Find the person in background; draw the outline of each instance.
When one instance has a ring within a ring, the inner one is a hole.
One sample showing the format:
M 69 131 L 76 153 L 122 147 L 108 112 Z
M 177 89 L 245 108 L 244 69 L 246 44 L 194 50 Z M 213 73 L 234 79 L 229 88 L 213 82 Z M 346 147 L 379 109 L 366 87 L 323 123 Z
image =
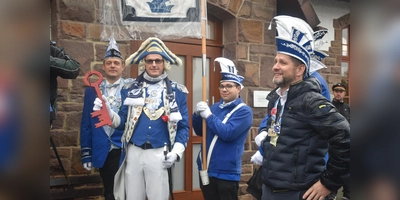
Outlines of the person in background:
M 81 156 L 83 167 L 90 172 L 93 167 L 99 168 L 100 175 L 102 179 L 104 187 L 104 196 L 105 200 L 114 200 L 113 190 L 114 184 L 114 177 L 118 169 L 121 153 L 121 139 L 123 132 L 122 130 L 117 130 L 107 125 L 97 128 L 94 125 L 99 122 L 98 117 L 91 117 L 91 113 L 93 112 L 94 102 L 96 98 L 96 93 L 94 87 L 89 87 L 85 89 L 84 104 L 82 114 L 80 134 Z M 117 43 L 113 37 L 111 37 L 103 60 L 102 68 L 104 72 L 104 79 L 99 86 L 101 92 L 108 100 L 110 107 L 113 111 L 118 112 L 122 102 L 121 90 L 131 84 L 134 79 L 125 79 L 121 77 L 125 66 L 122 56 Z
M 315 77 L 310 76 L 310 58 L 313 51 L 312 37 L 313 31 L 309 25 L 301 19 L 288 16 L 277 16 L 272 19 L 276 22 L 278 34 L 276 38 L 277 52 L 272 70 L 274 74 L 273 81 L 278 87 L 269 93 L 267 97 L 269 101 L 268 110 L 269 117 L 266 126 L 260 130 L 267 132 L 267 136 L 262 141 L 261 147 L 264 153 L 262 161 L 263 168 L 262 172 L 263 176 L 262 199 L 267 200 L 306 199 L 310 200 L 323 199 L 332 191 L 339 189 L 343 184 L 341 177 L 349 174 L 350 164 L 350 127 L 347 121 L 335 108 L 328 99 L 321 95 L 321 90 L 318 82 Z M 329 151 L 330 158 L 325 166 L 324 156 Z
M 168 184 L 170 187 L 170 193 L 172 193 L 170 170 L 174 163 L 180 160 L 186 147 L 189 135 L 188 113 L 187 102 L 187 90 L 185 86 L 170 80 L 167 73 L 171 68 L 171 64 L 180 66 L 182 63 L 181 59 L 171 52 L 160 39 L 154 37 L 150 37 L 142 43 L 138 50 L 129 57 L 126 61 L 127 65 L 138 64 L 140 70 L 143 71 L 123 93 L 123 104 L 119 112 L 110 109 L 108 100 L 103 96 L 106 106 L 112 120 L 112 127 L 125 132 L 122 137 L 123 147 L 122 163 L 115 178 L 114 194 L 116 199 L 143 200 L 147 199 L 152 200 L 165 200 L 169 199 L 169 195 Z M 98 97 L 95 101 L 95 108 L 92 110 L 100 110 L 102 106 L 101 101 Z
M 346 94 L 346 89 L 347 89 L 346 85 L 345 85 L 341 83 L 338 83 L 334 85 L 333 84 L 332 89 L 334 96 L 332 103 L 338 110 L 340 114 L 342 114 L 347 120 L 350 124 L 350 106 L 344 102 L 344 97 Z M 350 174 L 349 176 L 343 177 L 345 182 L 343 186 L 343 195 L 342 200 L 346 200 L 350 199 Z M 332 192 L 334 193 L 337 194 L 337 190 L 336 192 Z M 336 199 L 332 197 L 331 199 Z
M 332 89 L 334 96 L 333 101 L 332 99 L 332 104 L 338 109 L 339 113 L 343 115 L 348 121 L 350 124 L 350 106 L 344 102 L 344 97 L 346 94 L 346 89 L 347 89 L 346 85 L 345 85 L 341 83 L 338 83 L 334 85 L 333 84 Z
M 222 76 L 219 87 L 221 100 L 210 107 L 203 101 L 197 103 L 195 112 L 192 118 L 193 129 L 197 135 L 202 136 L 202 119 L 205 119 L 207 128 L 206 133 L 206 147 L 209 183 L 208 185 L 203 184 L 202 178 L 200 175 L 200 186 L 205 200 L 238 200 L 239 183 L 241 174 L 242 162 L 242 157 L 244 150 L 244 143 L 247 137 L 250 128 L 252 124 L 252 112 L 251 108 L 243 103 L 240 92 L 243 88 L 242 82 L 244 77 L 237 75 L 237 71 L 233 62 L 228 59 L 220 57 L 215 59 L 220 64 Z M 202 148 L 197 159 L 198 169 L 202 170 L 202 161 L 201 154 Z
M 56 42 L 50 40 L 50 126 L 52 121 L 56 119 L 57 115 L 57 99 L 58 95 L 57 91 L 58 87 L 57 77 L 60 77 L 64 79 L 76 79 L 79 74 L 80 70 L 80 63 L 72 58 L 65 52 L 63 48 L 56 46 Z

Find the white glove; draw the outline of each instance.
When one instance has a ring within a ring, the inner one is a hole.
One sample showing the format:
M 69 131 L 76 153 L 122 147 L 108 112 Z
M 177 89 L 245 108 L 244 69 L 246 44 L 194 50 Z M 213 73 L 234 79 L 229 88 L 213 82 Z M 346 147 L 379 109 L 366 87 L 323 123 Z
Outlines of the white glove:
M 261 142 L 265 139 L 268 134 L 266 131 L 263 131 L 259 133 L 255 138 L 255 143 L 258 145 L 256 146 L 261 146 Z
M 205 119 L 210 115 L 212 114 L 209 107 L 208 106 L 206 102 L 202 101 L 198 102 L 200 103 L 197 103 L 196 107 L 196 111 L 197 113 L 195 114 L 199 113 L 201 117 Z
M 255 164 L 260 165 L 262 165 L 263 157 L 260 152 L 261 151 L 258 151 L 252 156 L 250 161 Z
M 106 105 L 107 112 L 109 113 L 111 120 L 112 120 L 114 115 L 114 111 L 111 108 L 110 103 L 109 103 L 107 98 L 103 95 L 102 98 L 104 101 Z M 93 110 L 96 111 L 101 110 L 101 109 L 103 105 L 102 106 L 102 102 L 97 96 L 94 102 L 94 105 Z
M 92 163 L 90 162 L 86 162 L 88 163 L 83 163 L 83 166 L 86 170 L 91 171 L 92 165 Z
M 200 112 L 205 110 L 208 106 L 206 102 L 202 101 L 201 101 L 197 103 L 195 113 L 197 116 L 201 113 Z
M 164 160 L 163 158 L 162 164 L 162 168 L 165 169 L 169 168 L 173 165 L 177 158 L 177 154 L 173 152 L 169 152 L 167 155 L 167 160 Z

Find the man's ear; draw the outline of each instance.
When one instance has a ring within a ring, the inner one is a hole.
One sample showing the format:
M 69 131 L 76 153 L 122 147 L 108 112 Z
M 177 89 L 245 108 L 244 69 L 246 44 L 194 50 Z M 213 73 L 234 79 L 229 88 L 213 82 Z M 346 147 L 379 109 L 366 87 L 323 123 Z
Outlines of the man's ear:
M 302 64 L 297 67 L 297 71 L 296 75 L 299 76 L 303 76 L 306 70 L 306 68 L 305 64 Z

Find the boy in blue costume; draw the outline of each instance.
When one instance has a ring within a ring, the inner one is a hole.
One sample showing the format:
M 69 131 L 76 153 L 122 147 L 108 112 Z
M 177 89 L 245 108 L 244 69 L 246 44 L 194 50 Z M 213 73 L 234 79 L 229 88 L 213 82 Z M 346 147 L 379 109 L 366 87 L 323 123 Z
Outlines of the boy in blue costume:
M 240 92 L 243 87 L 242 83 L 243 77 L 237 75 L 237 71 L 232 61 L 222 57 L 214 59 L 220 63 L 222 77 L 219 88 L 221 100 L 209 107 L 206 102 L 202 101 L 197 104 L 195 113 L 193 114 L 192 123 L 196 134 L 202 137 L 202 119 L 205 119 L 207 128 L 206 133 L 206 147 L 209 183 L 207 186 L 200 180 L 200 186 L 205 200 L 209 200 L 222 199 L 237 200 L 242 166 L 242 157 L 244 150 L 244 143 L 246 139 L 252 123 L 252 111 L 250 107 L 244 104 L 240 96 Z M 197 161 L 199 171 L 202 168 L 200 152 Z

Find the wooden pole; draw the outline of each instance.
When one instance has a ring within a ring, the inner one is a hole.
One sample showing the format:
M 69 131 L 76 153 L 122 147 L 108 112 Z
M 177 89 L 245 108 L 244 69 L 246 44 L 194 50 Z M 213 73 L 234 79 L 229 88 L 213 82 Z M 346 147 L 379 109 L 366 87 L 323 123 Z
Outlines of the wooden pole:
M 206 15 L 206 0 L 201 0 L 201 13 L 202 43 L 202 101 L 207 102 L 207 98 L 206 87 L 207 83 L 206 74 L 206 24 L 207 20 Z M 204 118 L 202 121 L 202 169 L 205 170 L 207 169 L 206 147 L 206 122 Z

